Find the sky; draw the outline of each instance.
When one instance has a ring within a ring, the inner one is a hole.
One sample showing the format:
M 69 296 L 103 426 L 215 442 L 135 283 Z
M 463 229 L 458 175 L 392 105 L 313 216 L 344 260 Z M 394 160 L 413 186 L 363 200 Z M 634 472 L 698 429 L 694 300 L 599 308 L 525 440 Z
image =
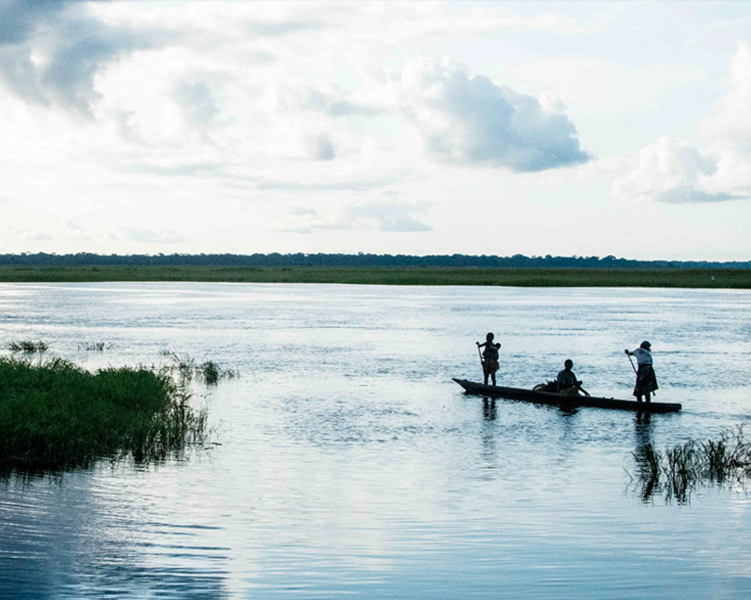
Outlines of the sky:
M 186 253 L 329 253 L 614 256 L 636 259 L 751 261 L 751 2 L 471 2 L 167 1 L 88 2 L 0 0 L 0 253 L 34 252 L 127 254 Z

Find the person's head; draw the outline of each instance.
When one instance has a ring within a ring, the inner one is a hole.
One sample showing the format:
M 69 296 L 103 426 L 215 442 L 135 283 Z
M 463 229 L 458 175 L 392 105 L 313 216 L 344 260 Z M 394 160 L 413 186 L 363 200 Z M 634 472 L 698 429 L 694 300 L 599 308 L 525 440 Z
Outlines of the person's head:
M 571 370 L 573 366 L 573 361 L 570 359 L 566 359 L 564 363 L 564 366 L 566 370 Z
M 487 333 L 486 338 L 487 341 L 492 341 L 494 338 L 494 334 L 492 333 Z
M 649 351 L 651 349 L 651 345 L 650 342 L 645 340 L 640 345 L 640 347 L 644 349 Z

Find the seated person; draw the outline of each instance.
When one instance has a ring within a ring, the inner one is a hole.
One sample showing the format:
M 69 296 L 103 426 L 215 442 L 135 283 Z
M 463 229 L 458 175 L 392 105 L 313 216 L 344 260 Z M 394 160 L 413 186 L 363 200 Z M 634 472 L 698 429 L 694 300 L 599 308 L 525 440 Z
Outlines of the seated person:
M 581 387 L 582 381 L 577 380 L 576 376 L 572 370 L 573 364 L 573 360 L 567 359 L 564 364 L 564 370 L 560 371 L 557 376 L 557 389 L 558 393 L 566 395 L 579 395 L 580 392 L 588 396 L 591 395 Z

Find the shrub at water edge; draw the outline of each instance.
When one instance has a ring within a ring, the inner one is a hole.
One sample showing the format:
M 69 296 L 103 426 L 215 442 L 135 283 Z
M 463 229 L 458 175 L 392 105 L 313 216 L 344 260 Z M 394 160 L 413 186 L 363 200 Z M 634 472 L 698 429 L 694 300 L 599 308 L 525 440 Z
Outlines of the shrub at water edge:
M 83 465 L 102 457 L 120 458 L 130 455 L 137 461 L 161 460 L 169 454 L 181 451 L 187 444 L 203 442 L 206 434 L 206 411 L 190 408 L 187 395 L 166 372 L 139 367 L 108 368 L 91 373 L 66 360 L 57 359 L 41 364 L 33 364 L 26 360 L 0 357 L 0 464 L 12 467 L 57 467 Z

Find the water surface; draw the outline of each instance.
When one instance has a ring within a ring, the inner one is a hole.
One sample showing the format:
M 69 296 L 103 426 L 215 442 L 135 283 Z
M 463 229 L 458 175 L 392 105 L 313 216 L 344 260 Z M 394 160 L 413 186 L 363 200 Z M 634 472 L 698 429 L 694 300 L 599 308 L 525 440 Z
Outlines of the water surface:
M 0 343 L 38 338 L 53 345 L 51 355 L 68 357 L 88 367 L 165 363 L 164 349 L 238 369 L 243 376 L 211 388 L 195 383 L 195 403 L 208 406 L 219 446 L 151 467 L 104 463 L 90 469 L 40 476 L 11 475 L 0 482 L 0 598 L 332 598 L 344 595 L 362 598 L 748 598 L 751 593 L 751 507 L 745 490 L 699 487 L 686 503 L 668 502 L 660 495 L 644 500 L 629 479 L 632 451 L 649 440 L 662 447 L 694 438 L 716 437 L 723 428 L 747 421 L 751 402 L 751 292 L 623 289 L 437 288 L 327 285 L 126 283 L 120 284 L 0 284 Z M 573 413 L 526 403 L 465 396 L 451 377 L 481 378 L 475 344 L 489 330 L 502 342 L 499 383 L 527 388 L 554 376 L 568 357 L 592 394 L 629 398 L 635 377 L 623 350 L 651 340 L 660 388 L 656 400 L 684 403 L 684 412 L 641 420 L 629 412 L 583 409 Z M 81 344 L 102 341 L 112 345 L 103 353 L 83 351 Z

